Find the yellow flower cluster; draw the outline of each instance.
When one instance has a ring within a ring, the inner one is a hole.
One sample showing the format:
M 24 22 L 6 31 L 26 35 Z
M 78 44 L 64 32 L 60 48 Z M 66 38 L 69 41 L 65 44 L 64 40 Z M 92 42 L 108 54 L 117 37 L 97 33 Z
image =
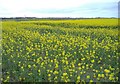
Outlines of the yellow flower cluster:
M 52 81 L 59 82 L 76 82 L 87 81 L 91 82 L 98 81 L 107 81 L 114 82 L 118 80 L 118 76 L 117 75 L 119 71 L 117 60 L 118 60 L 118 36 L 117 23 L 116 25 L 117 20 L 115 19 L 88 19 L 84 20 L 57 20 L 53 21 L 49 20 L 33 21 L 4 21 L 2 22 L 3 26 L 2 31 L 2 66 L 3 64 L 2 70 L 3 75 L 1 80 L 4 82 L 16 82 L 18 81 L 23 82 L 21 81 L 28 82 L 54 82 Z

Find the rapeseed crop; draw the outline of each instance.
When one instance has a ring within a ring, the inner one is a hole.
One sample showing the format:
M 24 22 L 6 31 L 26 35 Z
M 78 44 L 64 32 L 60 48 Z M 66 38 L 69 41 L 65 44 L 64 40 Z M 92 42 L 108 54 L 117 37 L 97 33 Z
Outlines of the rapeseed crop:
M 114 82 L 118 81 L 118 75 L 119 71 L 118 64 L 118 57 L 119 59 L 118 52 L 118 32 L 117 19 L 95 19 L 89 20 L 91 19 L 87 20 L 74 20 L 42 21 L 22 21 L 18 22 L 12 21 L 3 21 L 2 24 L 3 25 L 2 32 L 2 79 L 0 79 L 4 82 L 59 82 L 78 82 L 82 81 L 83 82 Z

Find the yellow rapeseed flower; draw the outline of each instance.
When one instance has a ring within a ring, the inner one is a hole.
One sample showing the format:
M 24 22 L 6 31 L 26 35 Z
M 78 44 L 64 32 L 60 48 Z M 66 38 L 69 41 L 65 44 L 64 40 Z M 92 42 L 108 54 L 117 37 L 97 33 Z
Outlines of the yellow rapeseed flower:
M 100 76 L 104 78 L 104 74 L 103 74 Z
M 104 71 L 105 73 L 109 73 L 111 71 L 106 69 Z
M 68 65 L 68 61 L 66 61 L 66 65 Z
M 40 70 L 37 71 L 40 73 Z
M 28 65 L 28 68 L 31 68 L 31 65 Z
M 80 76 L 78 76 L 77 78 L 79 81 L 80 77 Z
M 93 80 L 90 80 L 90 82 L 93 82 Z
M 52 74 L 48 74 L 49 78 L 51 75 Z
M 88 79 L 91 77 L 88 75 L 87 78 Z
M 56 63 L 55 68 L 58 68 L 58 64 L 57 65 Z
M 58 71 L 54 71 L 54 74 L 58 74 Z
M 68 73 L 63 73 L 63 76 L 66 76 L 67 74 Z
M 79 66 L 82 64 L 78 63 L 78 67 Z
M 92 63 L 96 62 L 93 60 L 95 59 L 91 60 Z

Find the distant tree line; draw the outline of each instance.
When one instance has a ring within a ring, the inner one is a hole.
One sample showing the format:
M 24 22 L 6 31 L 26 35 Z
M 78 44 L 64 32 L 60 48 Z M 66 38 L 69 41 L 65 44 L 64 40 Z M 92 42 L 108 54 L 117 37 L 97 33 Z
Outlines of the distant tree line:
M 106 17 L 102 17 L 88 18 L 81 17 L 77 18 L 65 17 L 44 17 L 46 18 L 42 17 L 44 18 L 31 17 L 11 17 L 9 18 L 4 17 L 0 18 L 0 19 L 5 20 L 13 20 L 17 21 L 26 20 L 24 21 L 31 20 L 44 20 L 42 19 L 46 20 L 44 19 L 49 20 L 69 20 L 74 19 L 72 20 L 83 19 L 96 19 L 100 18 L 104 19 L 102 18 L 106 19 Z M 114 17 L 109 17 L 112 18 L 116 18 Z

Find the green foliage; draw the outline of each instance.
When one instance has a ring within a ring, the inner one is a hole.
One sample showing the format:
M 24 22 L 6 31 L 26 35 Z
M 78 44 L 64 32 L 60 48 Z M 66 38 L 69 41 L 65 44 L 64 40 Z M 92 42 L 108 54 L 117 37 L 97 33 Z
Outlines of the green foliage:
M 118 64 L 118 38 L 117 19 L 94 19 L 92 20 L 77 20 L 49 21 L 28 21 L 14 22 L 16 21 L 3 22 L 2 35 L 2 63 L 3 77 L 1 80 L 4 82 L 16 82 L 20 81 L 29 82 L 45 82 L 49 81 L 49 82 L 53 81 L 58 82 L 80 82 L 84 81 L 89 82 L 114 82 L 118 81 L 118 75 L 117 75 L 119 71 Z

